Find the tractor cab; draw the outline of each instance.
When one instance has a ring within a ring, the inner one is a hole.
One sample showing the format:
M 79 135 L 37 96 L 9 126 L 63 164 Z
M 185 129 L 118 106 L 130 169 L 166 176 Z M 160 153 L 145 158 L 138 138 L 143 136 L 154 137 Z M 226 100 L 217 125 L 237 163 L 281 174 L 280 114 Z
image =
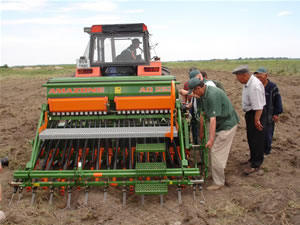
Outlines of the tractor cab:
M 155 61 L 150 61 L 149 33 L 145 24 L 127 24 L 105 25 L 95 25 L 83 29 L 90 35 L 90 40 L 83 56 L 77 60 L 77 64 L 76 77 L 115 76 L 132 76 L 161 75 L 162 73 L 161 63 L 157 57 Z

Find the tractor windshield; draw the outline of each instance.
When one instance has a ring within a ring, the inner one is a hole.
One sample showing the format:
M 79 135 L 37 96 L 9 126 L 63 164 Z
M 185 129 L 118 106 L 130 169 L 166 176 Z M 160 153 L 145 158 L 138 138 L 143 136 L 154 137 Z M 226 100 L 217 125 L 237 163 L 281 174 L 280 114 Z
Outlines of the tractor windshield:
M 145 53 L 150 51 L 148 51 L 148 47 L 145 43 L 144 37 L 141 35 L 134 35 L 136 36 L 128 35 L 105 35 L 94 35 L 91 37 L 90 50 L 90 61 L 92 65 L 124 65 L 133 64 L 131 65 L 147 64 L 147 60 L 149 60 L 149 56 Z

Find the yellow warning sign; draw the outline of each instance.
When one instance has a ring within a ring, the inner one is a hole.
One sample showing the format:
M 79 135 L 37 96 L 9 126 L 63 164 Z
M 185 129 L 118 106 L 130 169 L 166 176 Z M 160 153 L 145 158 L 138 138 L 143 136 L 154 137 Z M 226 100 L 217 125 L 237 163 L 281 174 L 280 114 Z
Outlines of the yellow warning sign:
M 119 94 L 123 91 L 121 91 L 121 87 L 115 87 L 115 92 L 114 90 L 115 94 Z

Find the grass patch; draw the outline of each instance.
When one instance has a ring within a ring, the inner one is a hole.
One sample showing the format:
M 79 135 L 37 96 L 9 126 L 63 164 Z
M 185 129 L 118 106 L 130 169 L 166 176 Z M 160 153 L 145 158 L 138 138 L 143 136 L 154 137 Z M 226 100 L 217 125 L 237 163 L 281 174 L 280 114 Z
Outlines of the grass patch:
M 75 65 L 56 65 L 58 66 L 52 65 L 49 65 L 45 66 L 32 66 L 12 67 L 7 67 L 9 68 L 1 67 L 0 70 L 0 78 L 17 77 L 42 77 L 46 76 L 47 77 L 66 76 L 70 76 L 75 73 L 76 67 Z
M 273 60 L 269 59 L 267 60 L 221 60 L 197 61 L 163 62 L 163 65 L 172 68 L 184 68 L 195 67 L 201 70 L 210 70 L 231 72 L 235 68 L 240 65 L 247 64 L 253 73 L 258 67 L 264 66 L 268 70 L 270 74 L 274 75 L 287 76 L 300 76 L 300 59 L 275 59 Z M 39 65 L 35 66 L 28 66 L 10 67 L 4 66 L 0 67 L 0 78 L 15 77 L 51 77 L 64 76 L 68 77 L 75 73 L 76 65 Z
M 210 70 L 225 71 L 230 72 L 239 65 L 243 65 L 247 64 L 252 72 L 253 72 L 257 69 L 262 66 L 266 68 L 270 74 L 275 75 L 283 75 L 288 76 L 293 75 L 300 76 L 300 59 L 275 59 L 273 60 L 269 59 L 266 60 L 222 60 L 200 61 L 194 61 L 172 62 L 164 62 L 163 65 L 172 68 L 184 68 L 195 67 L 201 70 Z

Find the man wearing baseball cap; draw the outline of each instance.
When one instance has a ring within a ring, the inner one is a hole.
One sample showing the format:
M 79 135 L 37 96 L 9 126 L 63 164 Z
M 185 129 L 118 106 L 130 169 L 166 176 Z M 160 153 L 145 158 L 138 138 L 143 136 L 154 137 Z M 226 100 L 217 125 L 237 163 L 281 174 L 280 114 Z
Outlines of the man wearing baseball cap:
M 135 38 L 131 40 L 132 44 L 129 47 L 122 51 L 122 53 L 118 56 L 117 57 L 117 61 L 126 61 L 126 62 L 130 61 L 134 61 L 138 60 L 137 54 L 136 51 L 139 47 L 140 49 L 139 45 L 143 43 L 137 38 Z
M 242 98 L 242 108 L 245 113 L 245 117 L 247 134 L 248 143 L 250 151 L 250 159 L 247 161 L 250 163 L 250 167 L 245 169 L 244 171 L 247 175 L 252 173 L 258 171 L 264 159 L 264 132 L 263 130 L 265 126 L 266 118 L 265 114 L 263 109 L 266 103 L 265 98 L 265 92 L 263 84 L 253 75 L 251 75 L 249 69 L 247 65 L 242 65 L 233 70 L 232 73 L 236 75 L 237 80 L 243 85 Z
M 239 119 L 229 99 L 225 93 L 221 89 L 207 85 L 202 81 L 197 78 L 193 78 L 189 80 L 189 93 L 192 93 L 200 99 L 198 106 L 198 112 L 204 112 L 209 121 L 209 139 L 206 145 L 206 147 L 211 149 L 211 160 L 213 184 L 206 189 L 211 190 L 217 190 L 223 187 L 225 183 L 225 177 L 224 170 L 226 166 L 227 162 L 233 139 L 235 135 L 237 128 L 237 124 L 239 123 Z M 200 133 L 203 132 L 200 128 Z
M 265 108 L 267 119 L 266 124 L 264 128 L 265 139 L 264 146 L 264 154 L 268 156 L 271 152 L 271 148 L 273 136 L 274 132 L 275 124 L 278 120 L 280 114 L 283 113 L 283 109 L 282 105 L 281 96 L 278 88 L 276 84 L 272 82 L 268 79 L 268 74 L 267 70 L 263 67 L 261 67 L 255 71 L 254 74 L 262 83 L 264 85 L 266 102 Z
M 196 117 L 195 115 L 197 111 L 197 99 L 190 95 L 191 93 L 188 94 L 189 90 L 188 83 L 187 81 L 184 85 L 184 88 L 179 91 L 180 95 L 182 95 L 185 103 L 186 101 L 187 103 L 187 108 L 191 109 L 190 110 L 190 114 L 192 115 L 191 125 L 193 141 L 194 144 L 198 144 L 198 140 L 199 134 L 198 129 L 199 131 L 199 125 L 196 119 Z M 214 86 L 215 88 L 215 84 L 212 81 L 208 80 L 204 80 L 202 75 L 200 71 L 195 68 L 191 68 L 189 72 L 189 77 L 190 79 L 195 78 L 197 78 L 204 81 L 206 85 Z

